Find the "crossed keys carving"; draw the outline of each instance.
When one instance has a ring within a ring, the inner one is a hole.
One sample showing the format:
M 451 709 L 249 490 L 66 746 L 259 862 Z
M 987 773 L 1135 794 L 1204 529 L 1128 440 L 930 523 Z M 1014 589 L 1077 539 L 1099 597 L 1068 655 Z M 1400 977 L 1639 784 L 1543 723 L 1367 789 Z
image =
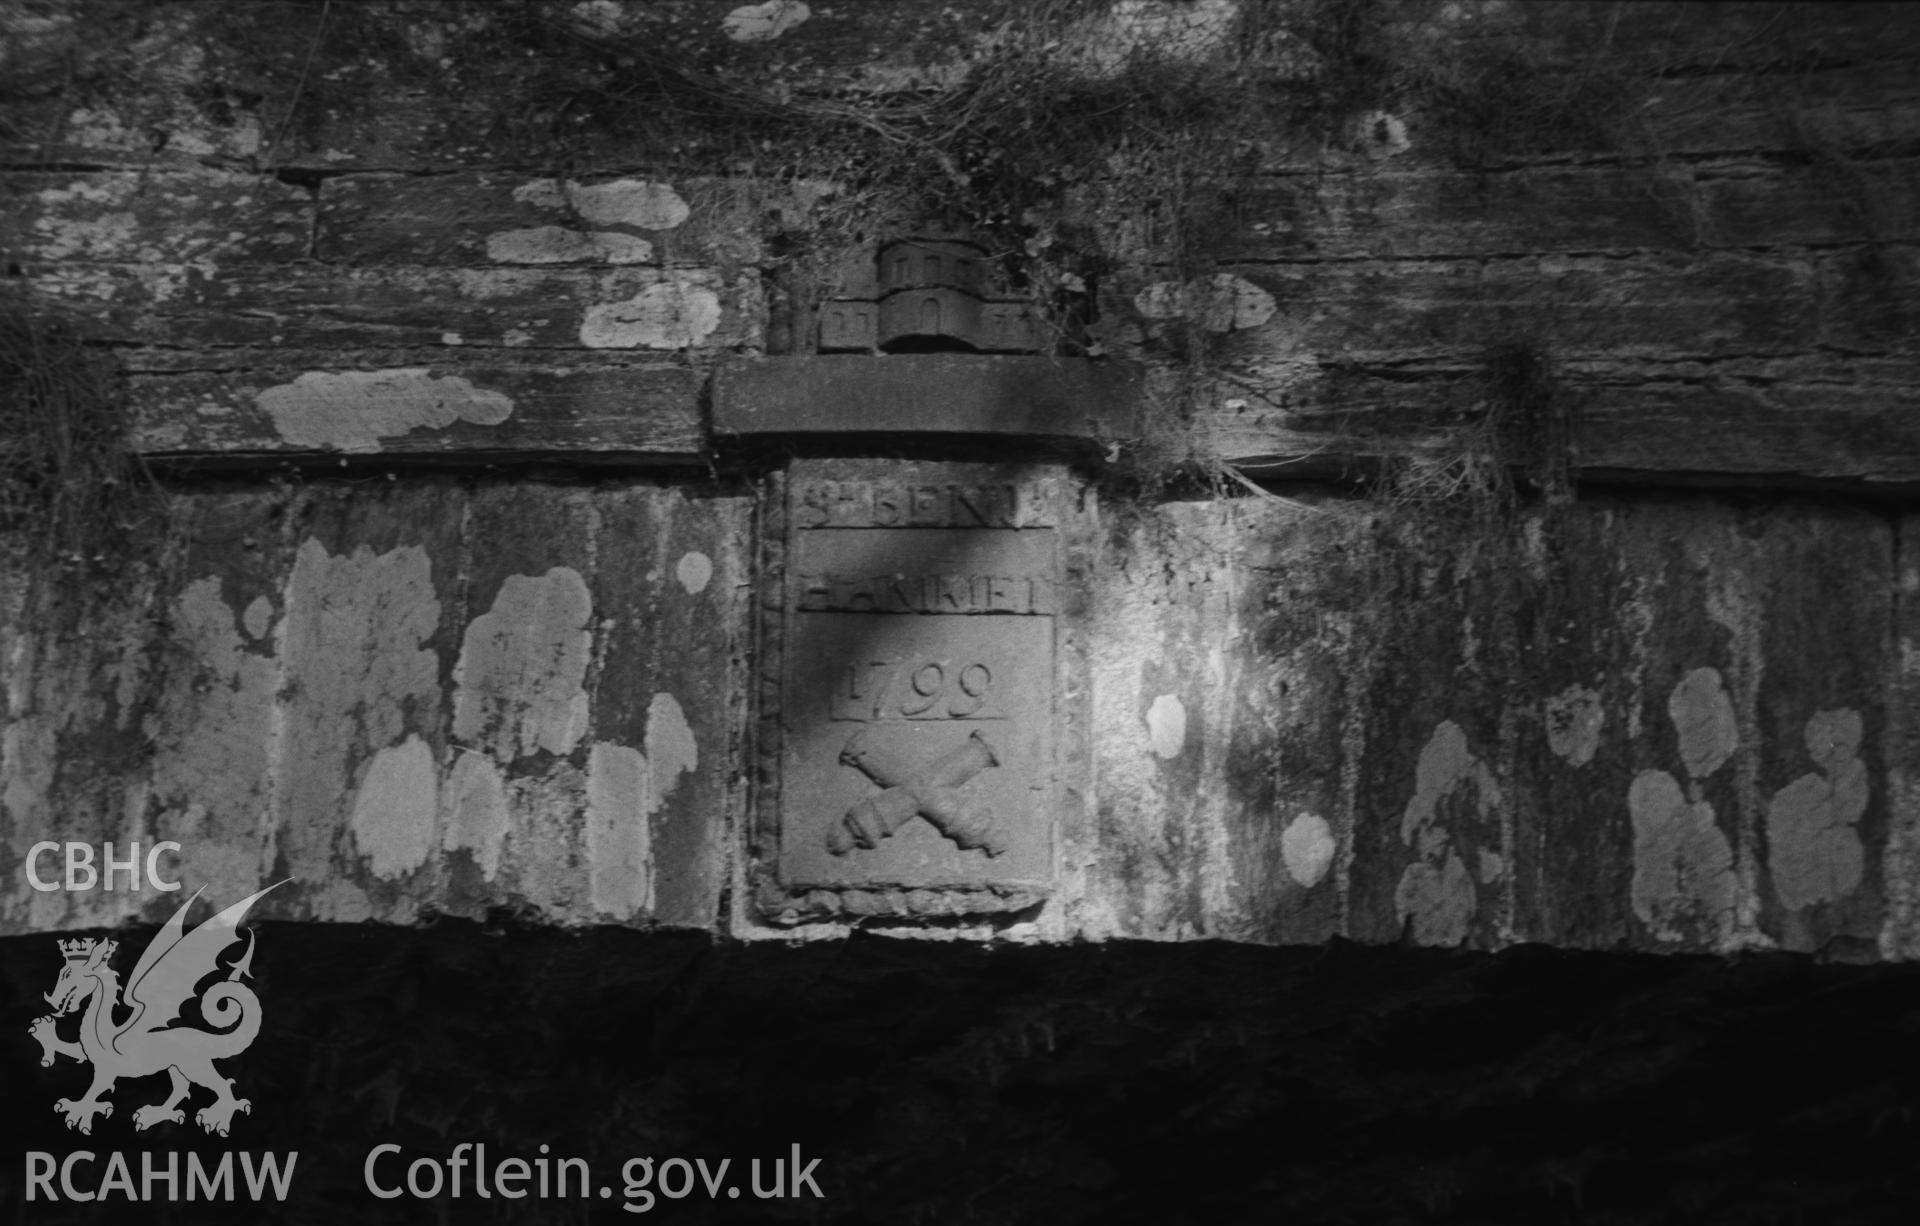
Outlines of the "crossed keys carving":
M 996 751 L 979 731 L 974 731 L 963 744 L 914 772 L 865 745 L 865 729 L 853 733 L 841 752 L 839 762 L 858 770 L 883 790 L 855 804 L 827 833 L 827 850 L 839 857 L 856 847 L 870 850 L 915 816 L 921 816 L 963 850 L 983 849 L 990 858 L 1006 852 L 1008 845 L 1006 833 L 984 800 L 964 795 L 963 788 L 978 772 L 1000 765 Z

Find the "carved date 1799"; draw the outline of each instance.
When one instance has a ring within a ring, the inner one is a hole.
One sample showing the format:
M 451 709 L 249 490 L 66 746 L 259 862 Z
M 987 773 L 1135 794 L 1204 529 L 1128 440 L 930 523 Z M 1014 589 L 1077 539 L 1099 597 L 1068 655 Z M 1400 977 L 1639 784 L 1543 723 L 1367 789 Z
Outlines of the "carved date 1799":
M 960 890 L 1043 886 L 1050 874 L 1056 620 L 1061 605 L 1056 490 L 1050 482 L 998 479 L 982 466 L 916 466 L 903 477 L 843 475 L 822 461 L 823 472 L 798 467 L 790 482 L 780 710 L 779 880 L 787 890 Z

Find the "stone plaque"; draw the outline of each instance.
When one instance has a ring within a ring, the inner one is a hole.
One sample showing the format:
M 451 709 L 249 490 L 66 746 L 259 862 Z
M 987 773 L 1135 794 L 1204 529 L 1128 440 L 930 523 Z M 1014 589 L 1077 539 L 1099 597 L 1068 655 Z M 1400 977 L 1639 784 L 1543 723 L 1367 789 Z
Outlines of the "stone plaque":
M 755 859 L 761 917 L 779 922 L 861 915 L 963 915 L 1028 908 L 1046 898 L 1053 880 L 1063 790 L 1062 753 L 1078 726 L 1073 643 L 1063 628 L 1078 615 L 1079 587 L 1070 581 L 1080 549 L 1068 476 L 1056 467 L 839 460 L 795 462 L 769 516 L 764 664 L 772 670 L 762 687 L 760 788 Z

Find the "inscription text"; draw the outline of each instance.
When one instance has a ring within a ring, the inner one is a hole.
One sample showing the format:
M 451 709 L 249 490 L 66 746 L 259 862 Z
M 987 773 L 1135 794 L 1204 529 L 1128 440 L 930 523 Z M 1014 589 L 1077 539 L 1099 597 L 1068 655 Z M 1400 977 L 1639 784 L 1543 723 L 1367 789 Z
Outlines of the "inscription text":
M 1044 493 L 1016 482 L 980 484 L 812 480 L 799 484 L 795 500 L 795 525 L 802 528 L 841 527 L 1021 528 L 1051 525 L 1055 517 Z
M 802 574 L 799 578 L 798 609 L 804 612 L 843 612 L 1052 615 L 1057 612 L 1054 586 L 1047 578 L 1027 575 L 935 574 L 895 574 L 875 575 Z
M 872 722 L 895 720 L 973 720 L 1006 718 L 993 701 L 994 672 L 988 663 L 947 658 L 910 660 L 894 657 L 861 661 L 847 665 L 831 699 L 830 719 Z

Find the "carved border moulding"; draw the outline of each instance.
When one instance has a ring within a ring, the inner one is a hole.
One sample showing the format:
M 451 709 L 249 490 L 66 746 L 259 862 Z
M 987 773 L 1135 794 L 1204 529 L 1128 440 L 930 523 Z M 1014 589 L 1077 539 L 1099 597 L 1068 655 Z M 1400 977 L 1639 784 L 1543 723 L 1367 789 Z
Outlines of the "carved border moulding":
M 757 918 L 772 924 L 869 917 L 958 918 L 1024 911 L 1046 901 L 1055 885 L 1063 829 L 1079 827 L 1086 769 L 1084 634 L 1092 525 L 1078 482 L 1061 466 L 844 460 L 800 460 L 770 484 L 763 504 L 758 763 L 750 861 Z

